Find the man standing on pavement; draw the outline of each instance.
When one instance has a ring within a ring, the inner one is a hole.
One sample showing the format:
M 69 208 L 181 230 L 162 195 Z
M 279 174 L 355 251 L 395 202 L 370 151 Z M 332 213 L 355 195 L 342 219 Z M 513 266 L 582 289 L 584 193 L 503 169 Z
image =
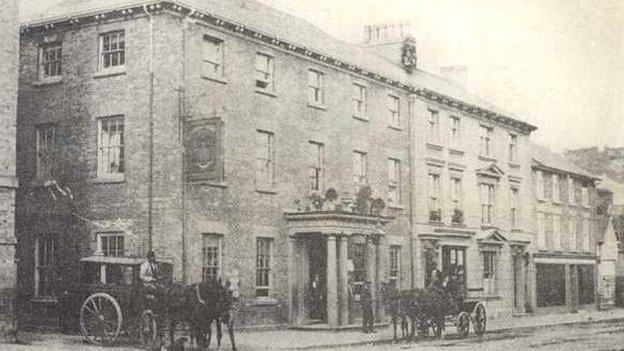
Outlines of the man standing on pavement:
M 370 281 L 366 280 L 362 287 L 361 300 L 362 304 L 363 316 L 363 333 L 374 333 L 374 329 L 373 324 L 374 320 L 373 309 L 373 302 L 371 290 Z

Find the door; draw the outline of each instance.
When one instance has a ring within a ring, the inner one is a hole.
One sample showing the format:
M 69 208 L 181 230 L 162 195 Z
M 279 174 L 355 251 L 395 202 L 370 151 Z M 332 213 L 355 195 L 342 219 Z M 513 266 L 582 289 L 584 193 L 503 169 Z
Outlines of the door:
M 309 250 L 309 278 L 307 303 L 310 317 L 312 320 L 325 321 L 326 317 L 326 253 L 326 242 L 324 236 L 319 236 L 310 241 Z

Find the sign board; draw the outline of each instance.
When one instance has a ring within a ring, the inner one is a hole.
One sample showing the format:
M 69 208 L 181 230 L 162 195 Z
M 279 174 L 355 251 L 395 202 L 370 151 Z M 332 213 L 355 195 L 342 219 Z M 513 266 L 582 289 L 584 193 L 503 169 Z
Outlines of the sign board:
M 223 121 L 219 118 L 209 118 L 200 120 L 190 121 L 186 123 L 185 143 L 186 143 L 186 173 L 188 181 L 214 181 L 218 182 L 223 181 L 223 175 L 224 171 L 223 164 Z

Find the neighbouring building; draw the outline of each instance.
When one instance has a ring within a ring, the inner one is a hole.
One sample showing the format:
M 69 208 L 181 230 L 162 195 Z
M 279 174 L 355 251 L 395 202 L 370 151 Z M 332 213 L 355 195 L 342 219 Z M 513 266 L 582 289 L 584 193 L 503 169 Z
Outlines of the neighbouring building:
M 399 45 L 364 47 L 341 43 L 304 21 L 250 0 L 110 1 L 104 7 L 73 1 L 62 2 L 44 18 L 23 24 L 20 65 L 18 177 L 24 186 L 18 196 L 18 228 L 20 235 L 20 289 L 27 298 L 23 309 L 39 312 L 56 308 L 61 291 L 78 283 L 80 256 L 143 256 L 149 249 L 174 264 L 174 279 L 188 284 L 217 275 L 238 273 L 242 300 L 237 325 L 298 325 L 321 321 L 334 328 L 360 317 L 359 292 L 364 280 L 371 280 L 378 318 L 385 313 L 379 294 L 381 282 L 405 289 L 427 285 L 432 269 L 462 272 L 470 296 L 485 299 L 492 315 L 524 312 L 531 233 L 531 166 L 529 135 L 535 127 L 508 115 L 445 80 L 417 69 L 416 42 L 401 36 Z M 103 275 L 101 282 L 115 285 L 114 277 Z
M 596 177 L 567 160 L 536 144 L 531 145 L 533 195 L 532 193 L 532 218 L 535 237 L 532 241 L 531 275 L 530 282 L 532 287 L 531 308 L 539 313 L 560 310 L 574 310 L 596 307 L 598 290 L 597 283 L 597 269 L 598 261 L 596 241 L 597 237 L 597 219 L 596 208 L 597 204 Z
M 19 41 L 18 0 L 9 0 L 3 3 L 3 9 L 0 15 L 0 28 L 3 33 L 3 44 L 0 50 L 0 60 L 2 64 L 0 71 L 0 85 L 2 89 L 0 96 L 0 280 L 1 284 L 0 289 L 0 339 L 10 340 L 15 337 L 15 325 L 14 321 L 17 274 L 17 269 L 15 225 L 15 206 L 16 190 L 18 185 L 16 173 L 16 131 Z
M 618 257 L 618 241 L 613 220 L 614 214 L 612 210 L 613 204 L 613 192 L 607 189 L 598 188 L 597 191 L 597 199 L 596 212 L 597 222 L 596 245 L 598 260 L 598 271 L 597 275 L 598 287 L 598 307 L 601 309 L 609 309 L 615 307 L 616 297 L 616 273 Z

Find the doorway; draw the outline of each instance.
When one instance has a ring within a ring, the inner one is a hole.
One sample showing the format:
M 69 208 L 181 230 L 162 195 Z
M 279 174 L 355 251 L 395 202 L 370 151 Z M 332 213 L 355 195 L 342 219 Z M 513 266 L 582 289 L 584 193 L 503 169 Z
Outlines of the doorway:
M 309 275 L 308 292 L 307 305 L 311 322 L 326 322 L 326 284 L 327 244 L 324 236 L 316 236 L 309 241 Z

